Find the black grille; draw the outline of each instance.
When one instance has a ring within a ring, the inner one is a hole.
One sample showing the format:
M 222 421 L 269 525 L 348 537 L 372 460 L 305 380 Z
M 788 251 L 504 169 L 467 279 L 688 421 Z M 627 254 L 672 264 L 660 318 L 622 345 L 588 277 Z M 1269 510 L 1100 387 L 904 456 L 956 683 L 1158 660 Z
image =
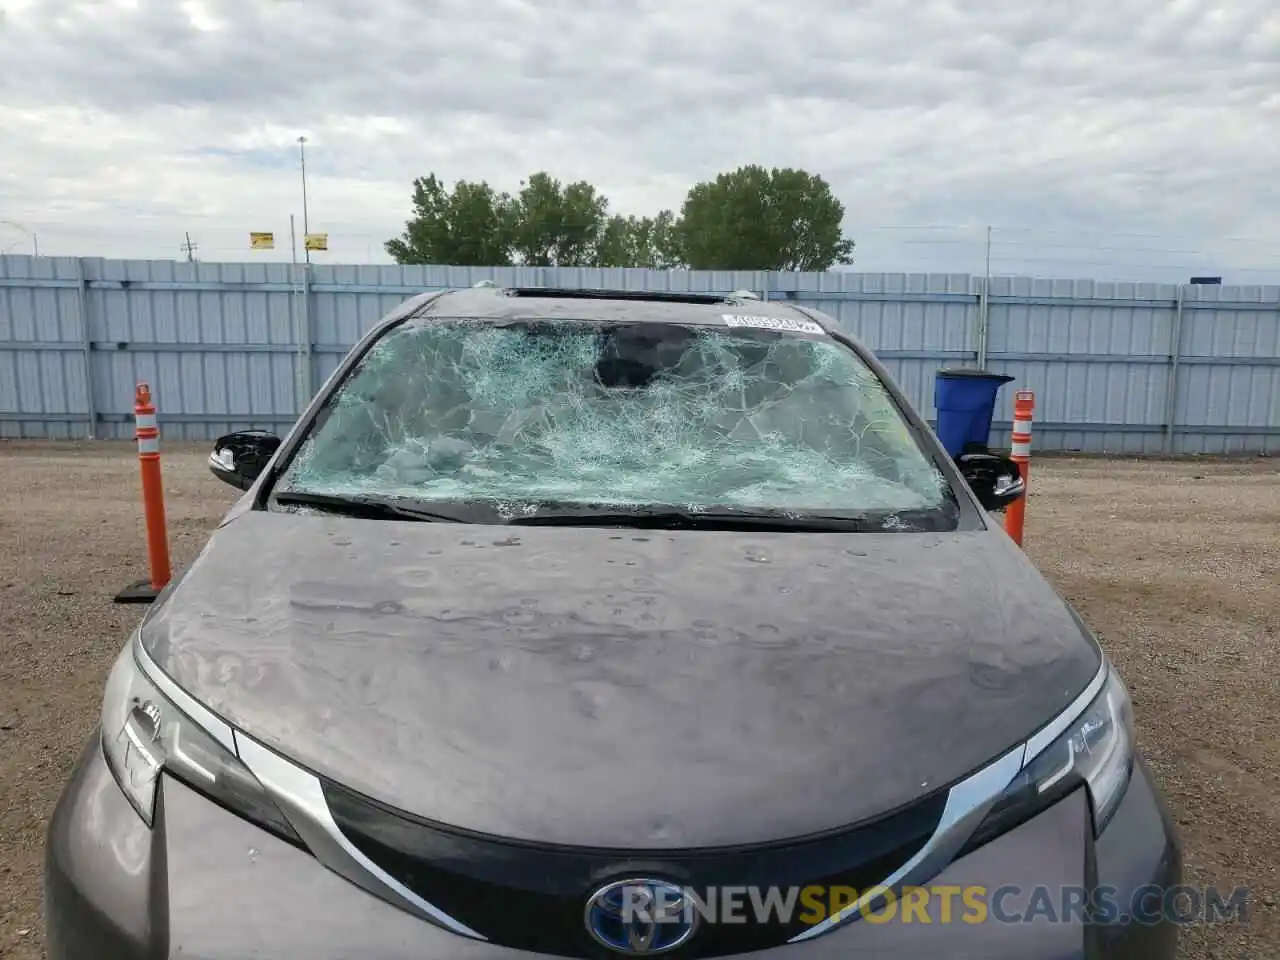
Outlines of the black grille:
M 860 893 L 881 882 L 921 848 L 938 825 L 947 797 L 942 790 L 890 815 L 837 832 L 781 843 L 747 847 L 670 851 L 615 850 L 573 847 L 542 847 L 463 832 L 406 815 L 327 781 L 323 789 L 336 823 L 349 840 L 383 870 L 424 899 L 497 945 L 570 957 L 615 957 L 590 938 L 583 918 L 588 898 L 605 883 L 630 877 L 654 877 L 690 887 L 697 894 L 724 887 L 797 888 L 813 885 L 851 887 Z M 798 903 L 791 917 L 756 922 L 747 897 L 739 897 L 747 922 L 702 922 L 690 942 L 665 956 L 678 960 L 746 952 L 777 946 L 806 929 L 805 906 Z

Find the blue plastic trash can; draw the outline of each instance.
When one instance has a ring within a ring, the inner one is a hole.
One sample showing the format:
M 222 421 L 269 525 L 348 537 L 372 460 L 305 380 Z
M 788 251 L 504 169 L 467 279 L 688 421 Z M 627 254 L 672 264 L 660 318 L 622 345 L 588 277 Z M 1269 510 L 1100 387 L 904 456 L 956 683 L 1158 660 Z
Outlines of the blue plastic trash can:
M 937 417 L 935 433 L 951 457 L 957 457 L 971 444 L 987 449 L 995 404 L 1000 387 L 1015 377 L 971 369 L 938 370 L 935 379 L 935 403 Z

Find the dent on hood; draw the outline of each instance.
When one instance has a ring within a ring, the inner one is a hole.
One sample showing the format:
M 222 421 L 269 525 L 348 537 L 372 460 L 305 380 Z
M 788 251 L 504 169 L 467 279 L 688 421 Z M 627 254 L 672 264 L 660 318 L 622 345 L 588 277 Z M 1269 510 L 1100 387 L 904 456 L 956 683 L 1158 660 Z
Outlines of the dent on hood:
M 408 325 L 389 334 L 365 356 L 316 431 L 307 440 L 278 488 L 340 494 L 364 493 L 431 499 L 483 499 L 518 514 L 534 501 L 585 500 L 622 504 L 656 503 L 881 510 L 908 510 L 937 506 L 946 482 L 910 438 L 882 383 L 851 353 L 835 343 L 791 337 L 760 341 L 725 331 L 672 328 L 671 341 L 622 345 L 587 324 L 561 323 L 552 335 L 532 335 L 525 328 L 452 321 Z
M 537 841 L 599 845 L 714 845 L 777 839 L 844 825 L 908 801 L 922 790 L 962 775 L 1036 729 L 1080 691 L 1096 671 L 1097 655 L 1013 545 L 976 534 L 914 535 L 667 534 L 645 537 L 585 528 L 528 528 L 518 548 L 500 547 L 473 528 L 257 512 L 218 532 L 180 589 L 150 623 L 145 642 L 159 664 L 186 690 L 233 725 L 307 767 L 402 810 L 467 829 Z M 723 810 L 747 804 L 754 818 L 724 818 Z

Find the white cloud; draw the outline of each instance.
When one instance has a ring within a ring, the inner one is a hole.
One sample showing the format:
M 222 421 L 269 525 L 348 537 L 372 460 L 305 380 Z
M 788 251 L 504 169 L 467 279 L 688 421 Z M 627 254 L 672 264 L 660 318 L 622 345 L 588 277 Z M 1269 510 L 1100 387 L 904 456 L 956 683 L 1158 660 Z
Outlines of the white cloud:
M 1279 202 L 1280 16 L 1272 0 L 1081 0 L 1073 4 L 1015 4 L 992 0 L 865 0 L 857 5 L 815 0 L 760 6 L 736 2 L 448 0 L 0 0 L 0 146 L 0 217 L 39 231 L 42 253 L 174 258 L 188 229 L 208 259 L 249 259 L 248 230 L 271 229 L 285 239 L 291 213 L 301 215 L 297 136 L 306 135 L 311 226 L 330 233 L 330 262 L 382 259 L 381 243 L 401 230 L 414 175 L 483 179 L 509 190 L 535 169 L 592 181 L 625 213 L 679 206 L 689 184 L 746 162 L 801 166 L 826 176 L 845 202 L 862 269 L 982 269 L 984 224 L 996 223 L 994 265 L 999 272 L 1177 277 L 1216 270 L 1242 282 L 1280 281 L 1280 241 L 1247 243 L 1213 238 L 1280 236 L 1272 214 Z M 0 251 L 24 248 L 25 236 L 0 223 Z M 965 230 L 882 229 L 911 224 L 968 224 Z
M 226 24 L 212 13 L 208 5 L 197 0 L 186 0 L 181 5 L 192 27 L 201 32 L 214 32 L 224 29 Z

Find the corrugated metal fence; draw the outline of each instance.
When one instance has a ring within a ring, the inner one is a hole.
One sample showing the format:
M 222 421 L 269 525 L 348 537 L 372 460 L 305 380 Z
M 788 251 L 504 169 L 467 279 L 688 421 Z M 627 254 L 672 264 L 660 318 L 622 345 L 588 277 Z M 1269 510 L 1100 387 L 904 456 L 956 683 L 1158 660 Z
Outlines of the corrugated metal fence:
M 151 383 L 165 436 L 202 440 L 249 425 L 284 431 L 294 420 L 302 391 L 309 397 L 359 335 L 396 304 L 423 291 L 472 285 L 482 280 L 517 285 L 729 292 L 741 289 L 823 310 L 878 353 L 920 409 L 933 416 L 933 373 L 941 366 L 983 366 L 1012 376 L 1037 393 L 1035 448 L 1126 453 L 1235 453 L 1280 450 L 1280 287 L 1222 287 L 996 278 L 985 291 L 983 279 L 967 275 L 735 273 L 563 268 L 485 268 L 312 265 L 310 272 L 284 264 L 232 264 L 2 256 L 0 260 L 0 437 L 130 438 L 134 383 Z M 1007 444 L 1013 389 L 1005 388 L 992 443 Z

